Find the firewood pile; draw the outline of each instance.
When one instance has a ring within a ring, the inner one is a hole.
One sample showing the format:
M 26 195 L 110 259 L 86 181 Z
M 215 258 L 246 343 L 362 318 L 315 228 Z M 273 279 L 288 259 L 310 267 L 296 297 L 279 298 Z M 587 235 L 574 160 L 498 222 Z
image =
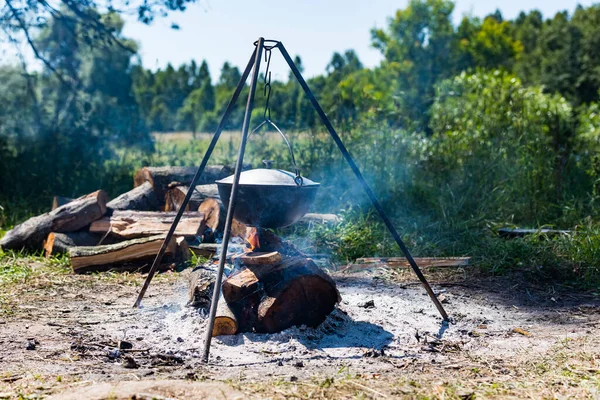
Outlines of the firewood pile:
M 105 191 L 101 190 L 74 199 L 60 196 L 54 197 L 50 211 L 41 215 L 33 217 L 16 226 L 0 240 L 0 247 L 5 250 L 25 250 L 35 252 L 44 252 L 46 256 L 69 254 L 74 272 L 79 273 L 109 270 L 141 270 L 149 266 L 157 253 L 186 195 L 197 168 L 193 167 L 145 167 L 135 172 L 133 189 L 111 200 Z M 189 259 L 191 252 L 205 256 L 213 255 L 218 248 L 215 243 L 222 234 L 225 223 L 226 211 L 219 197 L 215 181 L 233 174 L 233 169 L 225 165 L 207 166 L 194 191 L 173 238 L 168 245 L 162 268 L 167 268 Z M 329 214 L 306 215 L 302 223 L 328 223 L 337 221 L 337 216 Z M 247 227 L 235 220 L 232 229 L 232 237 L 245 237 Z

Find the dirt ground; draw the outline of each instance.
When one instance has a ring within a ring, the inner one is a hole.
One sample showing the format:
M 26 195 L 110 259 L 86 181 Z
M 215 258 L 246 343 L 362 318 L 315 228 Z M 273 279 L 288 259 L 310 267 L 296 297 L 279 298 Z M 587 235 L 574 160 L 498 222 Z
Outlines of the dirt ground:
M 529 283 L 521 277 L 482 277 L 474 267 L 427 274 L 453 321 L 443 322 L 422 287 L 409 272 L 380 269 L 333 273 L 343 300 L 339 306 L 319 328 L 296 327 L 275 335 L 249 333 L 213 339 L 209 366 L 200 361 L 206 312 L 186 307 L 188 271 L 163 273 L 152 283 L 141 310 L 131 308 L 144 277 L 138 274 L 117 274 L 40 276 L 26 285 L 16 284 L 4 300 L 5 311 L 0 317 L 0 398 L 130 399 L 155 398 L 405 398 L 600 398 L 600 299 L 597 293 L 577 293 L 565 286 Z M 119 350 L 119 344 L 133 348 Z

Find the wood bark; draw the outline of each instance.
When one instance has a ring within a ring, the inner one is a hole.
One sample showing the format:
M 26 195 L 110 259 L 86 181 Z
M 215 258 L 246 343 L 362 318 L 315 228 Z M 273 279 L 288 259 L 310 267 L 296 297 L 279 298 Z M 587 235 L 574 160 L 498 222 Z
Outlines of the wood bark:
M 214 289 L 215 275 L 214 271 L 199 265 L 188 275 L 189 286 L 188 297 L 188 305 L 197 308 L 209 308 L 212 297 L 212 294 Z
M 138 269 L 144 266 L 149 267 L 156 254 L 158 253 L 164 239 L 164 235 L 157 235 L 149 237 L 129 240 L 110 245 L 70 247 L 69 252 L 74 273 L 83 273 L 95 271 L 103 271 L 113 269 L 123 270 Z M 177 254 L 177 246 L 176 239 L 174 236 L 168 245 L 164 255 L 173 257 Z
M 68 253 L 69 248 L 79 246 L 94 246 L 102 244 L 113 244 L 117 242 L 114 239 L 109 237 L 104 237 L 100 234 L 93 233 L 86 231 L 79 231 L 77 232 L 71 232 L 63 233 L 53 232 L 48 235 L 44 243 L 45 256 L 48 257 Z
M 51 210 L 54 210 L 59 207 L 68 203 L 72 202 L 74 199 L 69 197 L 59 196 L 54 196 L 53 198 Z
M 167 233 L 175 217 L 175 212 L 126 211 L 125 211 L 116 211 L 109 217 L 105 217 L 92 223 L 89 229 L 90 232 L 105 234 L 108 232 L 114 236 L 125 239 L 135 238 Z M 197 212 L 185 212 L 180 220 L 175 233 L 176 236 L 180 236 L 193 237 L 201 234 L 204 226 L 204 214 Z
M 199 205 L 198 211 L 204 213 L 206 219 L 205 224 L 209 230 L 204 231 L 203 242 L 208 243 L 216 241 L 216 239 L 222 237 L 224 229 L 227 211 L 220 199 L 216 198 L 208 198 Z M 231 237 L 239 237 L 244 238 L 246 234 L 246 225 L 234 219 L 232 222 L 232 228 Z
M 140 186 L 145 182 L 149 182 L 153 187 L 157 197 L 161 202 L 164 201 L 166 191 L 172 182 L 177 182 L 184 185 L 190 184 L 198 168 L 194 166 L 186 167 L 166 166 L 164 167 L 144 167 L 137 171 L 134 177 L 134 187 Z M 198 184 L 211 184 L 234 173 L 233 169 L 227 166 L 220 165 L 206 166 Z
M 110 201 L 107 205 L 110 214 L 111 212 L 122 210 L 153 211 L 158 211 L 160 208 L 160 203 L 153 189 L 152 185 L 148 182 L 144 182 L 144 183 Z
M 315 326 L 322 322 L 334 308 L 340 297 L 335 284 L 331 278 L 314 264 L 312 260 L 301 257 L 289 257 L 279 263 L 271 265 L 244 266 L 238 273 L 229 277 L 223 282 L 222 289 L 223 296 L 240 321 L 239 311 L 252 313 L 255 321 L 254 328 L 257 332 L 278 332 L 292 326 L 304 324 L 310 326 Z
M 50 212 L 31 218 L 17 226 L 6 234 L 0 241 L 0 247 L 6 250 L 9 249 L 19 250 L 23 248 L 30 250 L 37 251 L 43 248 L 43 243 L 50 232 L 73 232 L 82 229 L 94 221 L 100 218 L 106 213 L 107 209 L 108 196 L 104 191 L 100 190 L 79 198 L 71 202 L 61 206 Z
M 218 303 L 212 334 L 213 337 L 217 336 L 226 335 L 235 335 L 238 331 L 239 325 L 236 316 L 226 301 L 224 300 L 222 294 Z
M 208 198 L 219 198 L 218 188 L 216 184 L 208 184 L 204 185 L 197 185 L 194 190 L 185 211 L 196 211 L 204 200 Z M 189 186 L 173 186 L 167 190 L 165 197 L 165 202 L 164 211 L 178 211 L 189 189 Z

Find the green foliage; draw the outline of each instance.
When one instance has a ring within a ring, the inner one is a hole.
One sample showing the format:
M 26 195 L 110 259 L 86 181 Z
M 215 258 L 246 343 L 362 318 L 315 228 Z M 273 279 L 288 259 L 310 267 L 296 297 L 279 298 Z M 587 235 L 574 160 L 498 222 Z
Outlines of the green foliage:
M 430 176 L 429 182 L 435 182 L 441 178 L 446 184 L 446 193 L 453 198 L 440 204 L 451 204 L 461 210 L 440 210 L 441 214 L 465 218 L 485 218 L 509 220 L 513 218 L 518 221 L 536 224 L 560 217 L 562 201 L 574 191 L 583 194 L 585 188 L 577 187 L 578 182 L 569 182 L 570 153 L 565 149 L 570 148 L 573 133 L 572 109 L 568 102 L 560 96 L 544 94 L 539 88 L 524 87 L 517 78 L 506 73 L 497 71 L 490 73 L 462 74 L 456 78 L 440 83 L 432 112 L 431 128 L 435 132 L 431 145 L 430 154 L 424 165 Z M 438 190 L 437 185 L 425 190 Z

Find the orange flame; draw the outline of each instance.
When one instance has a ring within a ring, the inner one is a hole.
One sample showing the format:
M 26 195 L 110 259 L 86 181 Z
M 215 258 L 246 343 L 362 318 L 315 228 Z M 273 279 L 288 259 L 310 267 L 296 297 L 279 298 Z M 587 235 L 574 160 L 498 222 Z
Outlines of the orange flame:
M 257 228 L 253 227 L 247 227 L 246 230 L 246 234 L 245 239 L 247 242 L 249 246 L 247 248 L 247 252 L 251 252 L 258 248 L 260 248 L 260 244 L 258 232 Z

